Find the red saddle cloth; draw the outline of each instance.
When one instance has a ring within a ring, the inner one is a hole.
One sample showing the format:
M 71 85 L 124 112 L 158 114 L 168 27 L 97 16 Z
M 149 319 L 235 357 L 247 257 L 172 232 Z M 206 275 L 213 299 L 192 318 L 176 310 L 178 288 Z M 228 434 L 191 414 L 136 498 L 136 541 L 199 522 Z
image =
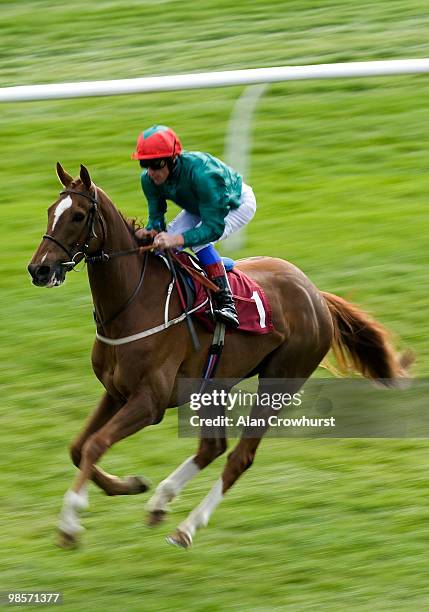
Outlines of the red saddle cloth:
M 234 298 L 235 303 L 240 323 L 239 327 L 235 331 L 244 332 L 261 335 L 271 332 L 273 329 L 271 308 L 263 290 L 257 283 L 237 268 L 233 268 L 228 274 L 228 278 Z M 211 315 L 210 306 L 206 303 L 192 315 L 202 322 L 212 332 L 215 326 Z M 208 290 L 194 278 L 192 278 L 195 290 L 194 307 L 206 301 Z M 196 267 L 193 259 L 185 253 L 175 254 L 187 265 Z

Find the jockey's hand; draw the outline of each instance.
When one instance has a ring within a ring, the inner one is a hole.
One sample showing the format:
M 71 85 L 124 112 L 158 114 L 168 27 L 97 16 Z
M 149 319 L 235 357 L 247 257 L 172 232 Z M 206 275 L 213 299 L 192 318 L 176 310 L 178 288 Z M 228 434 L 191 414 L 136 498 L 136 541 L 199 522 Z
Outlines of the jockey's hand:
M 175 247 L 183 246 L 184 242 L 184 237 L 180 234 L 169 234 L 166 232 L 162 232 L 157 234 L 155 238 L 153 243 L 156 248 L 162 250 Z
M 149 230 L 144 228 L 140 228 L 135 232 L 135 236 L 138 241 L 143 245 L 147 245 L 152 244 L 153 241 L 157 233 L 155 230 Z

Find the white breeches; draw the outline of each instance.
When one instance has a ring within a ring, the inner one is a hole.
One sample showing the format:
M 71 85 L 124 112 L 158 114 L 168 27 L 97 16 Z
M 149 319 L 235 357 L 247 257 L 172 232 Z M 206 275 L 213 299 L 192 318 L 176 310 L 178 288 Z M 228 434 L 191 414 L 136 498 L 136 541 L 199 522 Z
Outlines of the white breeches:
M 222 235 L 216 242 L 225 239 L 233 233 L 245 226 L 253 217 L 256 211 L 256 199 L 252 188 L 243 182 L 239 208 L 235 209 L 231 209 L 225 218 L 225 229 Z M 167 231 L 170 234 L 180 234 L 192 228 L 197 227 L 201 224 L 201 218 L 183 209 L 171 222 L 168 226 Z M 197 252 L 209 245 L 205 244 L 192 247 L 193 252 Z

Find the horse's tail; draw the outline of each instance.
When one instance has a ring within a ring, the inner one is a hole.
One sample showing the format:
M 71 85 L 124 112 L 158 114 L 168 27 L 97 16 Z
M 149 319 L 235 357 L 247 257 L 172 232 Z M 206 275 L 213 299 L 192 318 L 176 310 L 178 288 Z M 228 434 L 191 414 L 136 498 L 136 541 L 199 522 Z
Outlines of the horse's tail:
M 409 350 L 400 355 L 396 352 L 391 342 L 389 332 L 378 322 L 373 319 L 358 307 L 333 294 L 321 292 L 328 306 L 334 324 L 334 334 L 332 349 L 342 371 L 354 370 L 371 379 L 375 379 L 385 386 L 394 386 L 398 383 L 398 379 L 406 377 L 408 368 L 414 360 L 414 356 Z

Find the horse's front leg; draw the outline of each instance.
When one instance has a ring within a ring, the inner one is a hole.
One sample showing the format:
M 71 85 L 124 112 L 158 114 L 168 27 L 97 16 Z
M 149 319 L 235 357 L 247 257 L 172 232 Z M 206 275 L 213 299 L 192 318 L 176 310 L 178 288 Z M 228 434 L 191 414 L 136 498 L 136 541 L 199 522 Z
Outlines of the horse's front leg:
M 124 401 L 113 398 L 107 391 L 103 396 L 95 411 L 92 413 L 79 436 L 74 440 L 70 448 L 70 452 L 73 463 L 76 467 L 80 466 L 82 455 L 82 449 L 88 438 L 106 424 L 120 409 L 124 405 Z M 135 494 L 144 492 L 149 489 L 149 484 L 143 477 L 131 476 L 120 478 L 106 472 L 99 467 L 94 466 L 92 470 L 91 477 L 92 481 L 110 496 Z
M 66 548 L 75 546 L 78 540 L 78 536 L 83 529 L 80 523 L 80 512 L 88 507 L 87 482 L 91 477 L 96 463 L 101 457 L 112 445 L 145 427 L 161 421 L 165 408 L 161 408 L 159 398 L 157 399 L 155 390 L 152 386 L 148 388 L 140 388 L 138 395 L 132 396 L 116 413 L 106 424 L 89 436 L 83 446 L 79 473 L 71 489 L 65 494 L 63 508 L 61 513 L 59 526 L 60 532 L 59 544 Z

